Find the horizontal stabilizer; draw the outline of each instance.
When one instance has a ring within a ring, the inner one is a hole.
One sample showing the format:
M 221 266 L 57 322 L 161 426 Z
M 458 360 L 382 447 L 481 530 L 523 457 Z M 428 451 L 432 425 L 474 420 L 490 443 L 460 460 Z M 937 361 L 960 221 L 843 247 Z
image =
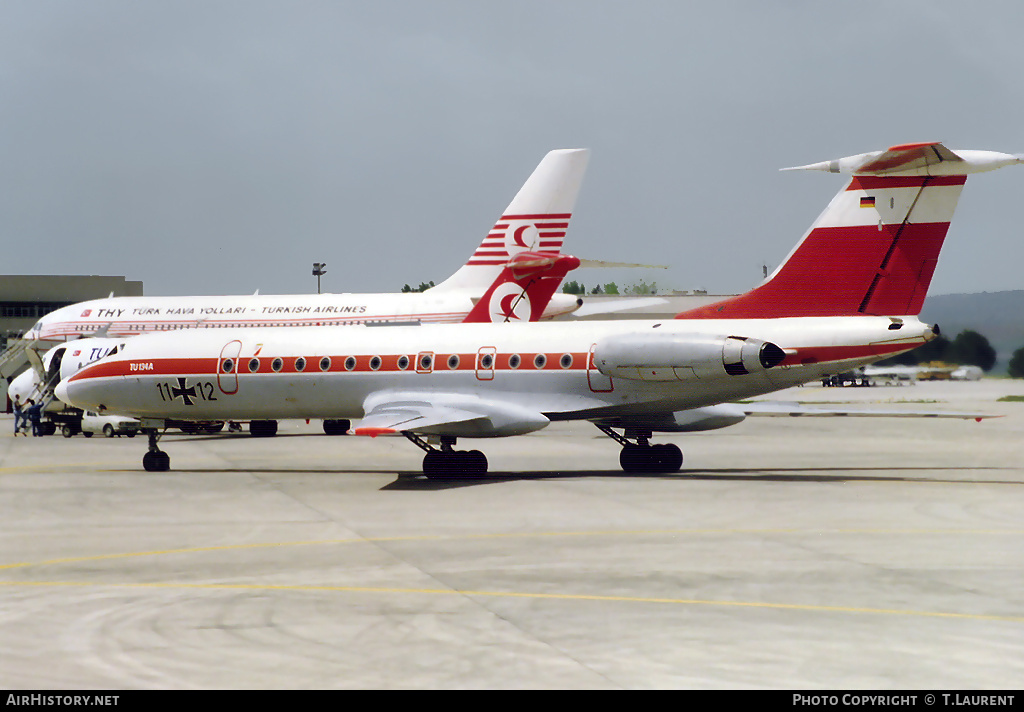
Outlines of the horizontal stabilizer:
M 784 171 L 810 170 L 857 175 L 895 176 L 924 175 L 938 176 L 943 175 L 964 175 L 992 170 L 1024 161 L 1023 156 L 989 151 L 967 150 L 954 151 L 937 142 L 896 145 L 886 150 L 854 155 L 835 160 L 782 169 Z
M 633 263 L 617 262 L 583 259 L 579 259 L 579 267 L 592 268 L 645 268 L 668 269 L 668 265 L 656 265 Z

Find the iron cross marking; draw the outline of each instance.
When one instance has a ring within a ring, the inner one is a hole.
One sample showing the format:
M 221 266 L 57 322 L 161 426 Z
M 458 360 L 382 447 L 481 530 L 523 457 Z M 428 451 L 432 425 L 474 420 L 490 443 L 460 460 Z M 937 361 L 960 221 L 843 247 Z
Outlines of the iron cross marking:
M 178 387 L 171 387 L 172 398 L 182 397 L 184 405 L 194 405 L 191 399 L 197 397 L 195 386 L 186 387 L 186 379 L 183 377 L 177 377 Z

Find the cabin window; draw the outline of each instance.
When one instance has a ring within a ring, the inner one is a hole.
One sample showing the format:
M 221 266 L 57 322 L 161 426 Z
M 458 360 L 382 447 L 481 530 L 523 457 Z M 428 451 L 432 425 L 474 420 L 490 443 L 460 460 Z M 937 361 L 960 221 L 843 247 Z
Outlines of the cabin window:
M 280 372 L 283 367 L 283 358 L 277 357 L 272 361 L 271 365 L 273 372 Z
M 370 359 L 369 364 L 371 370 L 377 371 L 381 366 L 382 362 L 380 356 L 374 356 Z
M 223 360 L 222 365 L 222 371 L 225 373 L 231 373 L 234 367 L 234 361 L 229 358 Z
M 325 372 L 329 370 L 331 366 L 331 361 L 330 357 L 324 356 L 326 357 L 322 357 L 319 363 L 320 370 Z
M 480 361 L 480 367 L 483 369 L 491 369 L 493 365 L 493 355 L 489 353 L 481 356 Z
M 344 366 L 347 371 L 351 371 L 355 369 L 356 365 L 356 358 L 353 356 L 348 356 L 344 362 Z
M 432 366 L 432 357 L 429 355 L 423 355 L 420 361 L 420 365 L 421 369 L 426 370 L 430 370 Z
M 534 364 L 535 368 L 539 369 L 543 369 L 546 365 L 547 359 L 545 354 L 541 353 L 542 354 L 536 354 L 534 358 Z
M 250 372 L 254 373 L 258 371 L 260 366 L 260 360 L 257 358 L 251 358 L 248 363 L 248 368 Z
M 306 361 L 304 357 L 299 357 L 295 359 L 294 367 L 297 372 L 303 372 L 306 366 Z
M 450 370 L 454 370 L 458 368 L 460 361 L 458 354 L 453 354 L 449 356 L 447 361 L 447 365 Z
M 509 358 L 508 364 L 510 369 L 518 369 L 521 364 L 521 358 L 519 354 L 512 354 Z
M 408 356 L 404 355 L 398 358 L 397 363 L 398 368 L 403 371 L 407 369 L 409 365 L 410 360 Z
M 566 369 L 570 368 L 573 363 L 573 358 L 571 354 L 566 353 L 561 356 L 560 363 L 561 368 Z

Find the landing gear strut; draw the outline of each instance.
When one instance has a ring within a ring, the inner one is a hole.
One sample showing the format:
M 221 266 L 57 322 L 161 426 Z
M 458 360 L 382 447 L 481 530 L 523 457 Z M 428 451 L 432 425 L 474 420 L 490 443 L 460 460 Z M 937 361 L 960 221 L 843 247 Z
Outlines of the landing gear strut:
M 440 436 L 440 449 L 435 448 L 430 444 L 412 432 L 403 431 L 403 435 L 412 442 L 426 452 L 423 462 L 423 474 L 429 478 L 476 477 L 486 475 L 488 468 L 488 463 L 485 455 L 480 450 L 464 451 L 453 450 L 456 440 L 455 436 Z
M 594 423 L 600 430 L 623 446 L 619 456 L 620 465 L 624 471 L 648 473 L 659 472 L 675 472 L 680 470 L 683 462 L 683 455 L 679 447 L 672 443 L 654 445 L 650 444 L 651 431 L 626 431 L 621 436 L 608 426 Z M 635 442 L 629 438 L 635 438 Z
M 157 444 L 162 434 L 156 428 L 145 429 L 148 439 L 148 451 L 143 458 L 143 466 L 146 471 L 168 471 L 170 466 L 170 459 L 168 454 L 160 450 Z

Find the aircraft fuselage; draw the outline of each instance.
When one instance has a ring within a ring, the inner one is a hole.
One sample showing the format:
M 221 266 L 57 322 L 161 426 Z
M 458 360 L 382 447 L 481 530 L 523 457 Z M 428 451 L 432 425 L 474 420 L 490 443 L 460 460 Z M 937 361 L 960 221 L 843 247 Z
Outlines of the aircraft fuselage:
M 909 316 L 898 322 L 882 316 L 744 320 L 565 322 L 523 325 L 489 324 L 229 330 L 190 333 L 186 352 L 172 333 L 131 339 L 120 353 L 92 365 L 62 384 L 57 395 L 81 407 L 144 418 L 211 419 L 362 418 L 369 399 L 385 392 L 429 402 L 453 395 L 525 408 L 554 420 L 682 410 L 776 391 L 905 351 L 933 338 L 932 328 Z M 780 362 L 764 366 L 754 353 L 761 343 L 778 346 Z

